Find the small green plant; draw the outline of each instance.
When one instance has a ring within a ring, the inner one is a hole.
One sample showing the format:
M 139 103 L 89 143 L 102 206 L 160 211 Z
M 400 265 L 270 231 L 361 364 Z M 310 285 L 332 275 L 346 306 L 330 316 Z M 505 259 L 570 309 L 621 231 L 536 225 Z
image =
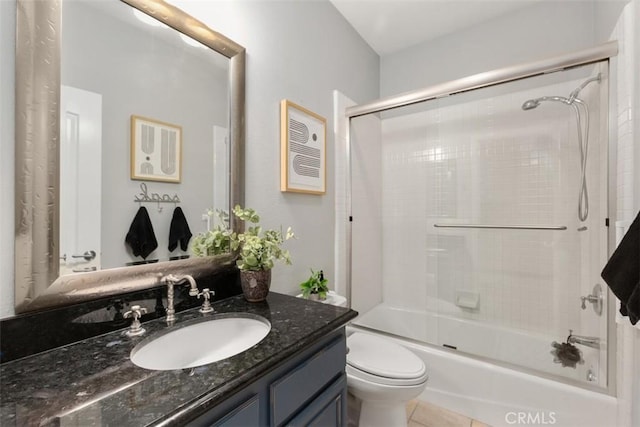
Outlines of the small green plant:
M 227 213 L 217 210 L 215 214 L 220 222 L 211 230 L 195 237 L 192 246 L 192 251 L 195 256 L 209 256 L 227 253 L 231 250 L 239 250 L 237 265 L 240 270 L 268 270 L 273 268 L 276 260 L 281 260 L 287 264 L 291 264 L 290 254 L 288 250 L 284 250 L 280 247 L 285 241 L 295 237 L 290 226 L 284 234 L 281 230 L 264 230 L 258 225 L 260 218 L 255 210 L 248 208 L 244 209 L 237 205 L 233 208 L 233 214 L 241 220 L 255 225 L 249 226 L 244 233 L 235 233 L 228 229 L 229 222 Z
M 310 277 L 299 285 L 302 291 L 303 298 L 309 298 L 313 294 L 317 294 L 319 298 L 323 300 L 326 299 L 327 292 L 329 291 L 327 284 L 328 280 L 324 277 L 323 270 L 315 271 L 312 268 Z
M 228 227 L 229 221 L 229 214 L 225 211 L 218 209 L 214 211 L 209 209 L 207 212 L 208 216 L 215 222 L 217 218 L 217 223 L 212 230 L 197 235 L 193 240 L 191 250 L 195 256 L 201 257 L 225 254 L 230 252 L 231 232 Z

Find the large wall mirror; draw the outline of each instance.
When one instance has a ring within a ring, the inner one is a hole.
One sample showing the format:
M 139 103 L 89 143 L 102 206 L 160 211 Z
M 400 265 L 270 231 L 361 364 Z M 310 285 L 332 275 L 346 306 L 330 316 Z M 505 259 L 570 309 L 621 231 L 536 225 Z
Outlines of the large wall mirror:
M 170 273 L 188 273 L 197 278 L 233 266 L 233 254 L 194 259 L 184 238 L 185 223 L 193 236 L 214 226 L 218 218 L 207 214 L 218 210 L 231 228 L 238 229 L 241 225 L 227 216 L 231 206 L 243 203 L 244 191 L 243 175 L 245 49 L 163 0 L 73 0 L 49 1 L 17 0 L 16 101 L 16 313 L 39 310 L 156 286 L 163 275 Z M 148 243 L 155 241 L 157 246 L 151 251 Z M 130 231 L 138 238 L 126 239 Z

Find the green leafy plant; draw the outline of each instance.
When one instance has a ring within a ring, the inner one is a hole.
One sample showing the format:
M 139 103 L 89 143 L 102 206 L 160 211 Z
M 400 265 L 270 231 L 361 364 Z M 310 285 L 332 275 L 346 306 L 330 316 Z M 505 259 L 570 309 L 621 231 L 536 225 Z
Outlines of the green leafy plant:
M 284 250 L 280 247 L 285 241 L 295 237 L 295 236 L 290 226 L 284 234 L 281 230 L 274 230 L 272 229 L 264 230 L 258 225 L 260 218 L 256 211 L 249 208 L 243 209 L 237 204 L 233 210 L 235 216 L 244 221 L 255 225 L 247 227 L 247 230 L 243 233 L 237 234 L 233 232 L 230 236 L 230 245 L 232 250 L 239 250 L 239 258 L 236 264 L 240 270 L 267 270 L 273 268 L 275 260 L 281 260 L 287 264 L 291 264 L 290 254 L 288 250 Z
M 219 221 L 211 231 L 197 235 L 192 244 L 192 251 L 195 256 L 209 256 L 227 253 L 231 250 L 239 250 L 237 265 L 240 270 L 268 270 L 273 268 L 276 260 L 281 260 L 287 264 L 291 264 L 290 254 L 288 250 L 280 248 L 285 241 L 295 237 L 290 226 L 284 234 L 282 230 L 264 229 L 258 225 L 260 218 L 255 210 L 248 208 L 244 209 L 237 205 L 233 208 L 233 214 L 241 220 L 253 224 L 243 233 L 232 232 L 228 227 L 228 215 L 223 211 L 209 212 L 210 216 L 216 215 Z
M 191 250 L 195 256 L 201 257 L 225 254 L 230 252 L 231 232 L 228 227 L 229 221 L 229 216 L 227 212 L 219 209 L 216 210 L 208 210 L 207 213 L 215 222 L 216 218 L 218 223 L 214 227 L 214 228 L 204 233 L 198 234 L 192 241 Z
M 315 271 L 312 268 L 310 277 L 299 285 L 302 291 L 303 298 L 309 298 L 309 296 L 313 294 L 317 294 L 320 299 L 325 299 L 328 291 L 329 291 L 327 284 L 328 280 L 324 277 L 323 270 Z

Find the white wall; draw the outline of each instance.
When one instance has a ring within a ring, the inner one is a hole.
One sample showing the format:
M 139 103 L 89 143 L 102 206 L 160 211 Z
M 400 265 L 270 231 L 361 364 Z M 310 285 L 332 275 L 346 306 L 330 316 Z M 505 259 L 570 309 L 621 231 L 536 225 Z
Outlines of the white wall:
M 565 52 L 589 47 L 607 40 L 617 15 L 624 2 L 606 2 L 549 1 L 516 11 L 466 29 L 381 58 L 380 88 L 381 96 L 391 95 L 502 67 L 543 58 Z
M 0 145 L 0 255 L 0 308 L 0 319 L 12 315 L 14 311 L 14 266 L 14 162 L 14 85 L 15 75 L 14 71 L 15 33 L 15 3 L 11 1 L 0 1 Z
M 182 0 L 173 3 L 245 47 L 247 51 L 246 133 L 246 205 L 256 209 L 261 215 L 263 225 L 269 227 L 292 226 L 299 238 L 287 244 L 292 254 L 293 266 L 276 266 L 273 277 L 272 291 L 297 294 L 299 283 L 308 276 L 310 267 L 324 270 L 329 280 L 333 282 L 334 246 L 334 206 L 333 163 L 328 161 L 327 193 L 323 197 L 279 192 L 280 167 L 279 102 L 285 97 L 327 118 L 327 160 L 334 156 L 332 112 L 333 108 L 332 91 L 337 88 L 357 102 L 364 102 L 378 97 L 379 73 L 379 57 L 360 37 L 328 1 L 297 2 L 292 0 L 274 1 L 210 1 L 190 2 Z M 4 185 L 13 187 L 13 171 L 3 167 L 1 173 L 3 189 L 2 226 L 3 264 L 7 258 L 12 260 L 1 271 L 2 306 L 7 307 L 0 315 L 4 317 L 12 314 L 13 296 L 13 229 L 6 221 L 13 221 L 13 197 L 4 191 Z M 0 1 L 2 5 L 2 77 L 3 93 L 12 94 L 14 86 L 12 81 L 13 65 L 3 59 L 13 57 L 12 29 L 13 13 L 4 11 L 13 7 L 13 1 Z M 4 110 L 13 111 L 13 100 L 3 95 L 3 123 L 12 123 L 13 119 Z M 12 158 L 12 136 L 5 142 L 5 133 L 11 130 L 3 126 L 2 162 L 6 154 Z

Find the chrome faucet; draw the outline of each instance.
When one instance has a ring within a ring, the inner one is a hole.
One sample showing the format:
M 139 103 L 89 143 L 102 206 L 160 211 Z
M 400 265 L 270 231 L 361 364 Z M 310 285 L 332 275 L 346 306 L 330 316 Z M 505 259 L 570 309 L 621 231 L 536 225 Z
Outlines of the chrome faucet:
M 168 299 L 166 320 L 168 324 L 172 324 L 175 320 L 174 297 L 174 285 L 178 285 L 187 281 L 190 285 L 189 296 L 198 296 L 199 292 L 194 278 L 190 275 L 176 275 L 170 274 L 161 278 L 161 283 L 167 285 L 167 301 Z
M 203 304 L 199 310 L 200 313 L 209 313 L 214 311 L 214 310 L 210 303 L 210 298 L 215 295 L 215 292 L 211 290 L 208 288 L 204 288 L 202 292 L 197 294 L 198 299 L 202 296 L 204 300 Z
M 124 313 L 123 318 L 127 318 L 132 317 L 133 319 L 130 329 L 124 332 L 125 336 L 132 337 L 141 335 L 145 333 L 145 329 L 141 327 L 141 324 L 139 320 L 142 315 L 147 312 L 147 309 L 138 305 L 132 305 L 131 310 Z

